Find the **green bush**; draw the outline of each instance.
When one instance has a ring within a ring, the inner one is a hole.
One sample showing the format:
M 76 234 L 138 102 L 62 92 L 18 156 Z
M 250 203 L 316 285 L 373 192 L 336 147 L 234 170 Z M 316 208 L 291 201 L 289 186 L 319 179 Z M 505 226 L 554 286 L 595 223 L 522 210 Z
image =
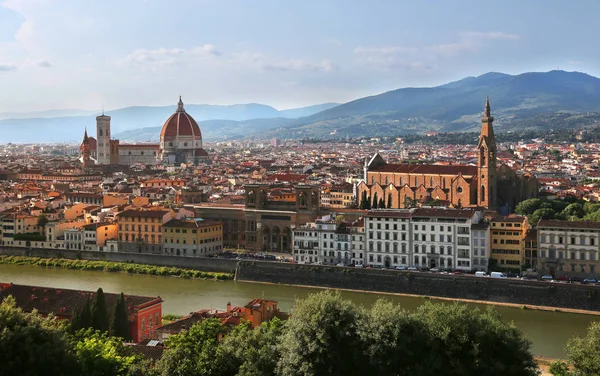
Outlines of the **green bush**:
M 58 258 L 45 258 L 22 256 L 10 256 L 0 255 L 0 264 L 24 265 L 48 267 L 54 267 L 71 269 L 84 270 L 114 272 L 125 272 L 135 274 L 141 274 L 167 276 L 178 276 L 188 279 L 192 278 L 201 279 L 228 280 L 233 279 L 233 275 L 229 273 L 225 273 L 205 272 L 197 270 L 172 267 L 164 267 L 151 265 L 116 262 L 89 260 L 77 260 Z

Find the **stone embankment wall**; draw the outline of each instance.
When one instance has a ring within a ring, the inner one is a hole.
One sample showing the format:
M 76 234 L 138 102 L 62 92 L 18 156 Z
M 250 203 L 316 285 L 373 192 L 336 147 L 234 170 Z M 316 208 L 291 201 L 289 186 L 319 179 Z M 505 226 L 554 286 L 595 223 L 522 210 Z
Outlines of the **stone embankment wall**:
M 236 274 L 236 280 L 289 284 L 372 291 L 388 293 L 400 293 L 421 296 L 453 298 L 516 304 L 554 307 L 595 311 L 600 311 L 600 286 L 581 285 L 505 279 L 493 279 L 488 277 L 460 276 L 376 269 L 363 269 L 260 262 L 240 261 Z
M 237 261 L 229 259 L 183 257 L 162 255 L 113 252 L 82 251 L 72 250 L 43 249 L 33 248 L 32 249 L 7 247 L 4 246 L 0 248 L 0 254 L 5 255 L 57 258 L 82 259 L 89 260 L 98 260 L 116 262 L 128 262 L 164 266 L 169 266 L 200 270 L 210 272 L 226 272 L 231 273 L 235 272 Z

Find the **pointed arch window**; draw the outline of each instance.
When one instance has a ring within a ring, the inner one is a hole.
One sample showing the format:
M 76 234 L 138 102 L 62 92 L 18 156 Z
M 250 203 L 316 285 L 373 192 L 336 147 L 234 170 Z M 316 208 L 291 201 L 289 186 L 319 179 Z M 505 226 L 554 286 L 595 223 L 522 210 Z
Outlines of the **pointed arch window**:
M 485 193 L 485 187 L 483 184 L 481 187 L 481 200 L 482 202 L 485 201 L 486 194 Z

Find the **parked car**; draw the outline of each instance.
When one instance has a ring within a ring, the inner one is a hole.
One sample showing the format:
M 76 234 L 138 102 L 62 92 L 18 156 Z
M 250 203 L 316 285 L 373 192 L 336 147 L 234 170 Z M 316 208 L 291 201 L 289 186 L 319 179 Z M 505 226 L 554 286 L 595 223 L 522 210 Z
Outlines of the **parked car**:
M 364 264 L 360 263 L 356 264 L 355 263 L 354 267 L 359 268 L 363 268 L 364 266 Z
M 581 278 L 577 277 L 573 276 L 575 277 L 569 277 L 568 280 L 569 283 L 579 283 L 581 282 Z
M 407 267 L 405 266 L 398 266 L 394 268 L 397 270 L 407 270 Z
M 407 270 L 412 271 L 418 271 L 418 268 L 414 266 L 409 266 Z
M 596 279 L 592 278 L 588 278 L 584 279 L 581 283 L 582 284 L 595 284 L 597 283 Z
M 544 281 L 551 281 L 555 278 L 551 275 L 545 275 L 541 277 L 541 280 Z
M 342 263 L 339 263 L 335 265 L 339 267 L 343 267 L 346 266 Z
M 560 281 L 565 281 L 569 280 L 568 276 L 566 275 L 561 275 L 563 276 L 559 276 L 558 278 L 555 278 Z
M 438 268 L 432 268 L 428 271 L 433 272 L 438 272 L 441 270 Z
M 490 277 L 493 278 L 503 278 L 503 279 L 507 278 L 507 275 L 505 273 L 499 272 L 491 272 Z
M 476 277 L 485 277 L 487 276 L 486 272 L 482 271 L 476 271 L 475 274 Z

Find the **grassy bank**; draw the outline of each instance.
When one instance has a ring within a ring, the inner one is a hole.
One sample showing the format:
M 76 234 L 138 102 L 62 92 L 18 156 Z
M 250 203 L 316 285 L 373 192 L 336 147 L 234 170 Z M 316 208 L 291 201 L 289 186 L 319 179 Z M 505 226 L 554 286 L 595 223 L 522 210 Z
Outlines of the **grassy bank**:
M 93 260 L 80 260 L 60 258 L 45 258 L 21 256 L 0 256 L 0 264 L 19 265 L 46 267 L 62 268 L 93 271 L 123 272 L 135 274 L 141 274 L 165 276 L 175 276 L 185 278 L 224 280 L 229 280 L 233 279 L 233 275 L 229 273 L 224 273 L 206 272 L 197 270 L 174 267 L 169 267 L 141 264 Z

